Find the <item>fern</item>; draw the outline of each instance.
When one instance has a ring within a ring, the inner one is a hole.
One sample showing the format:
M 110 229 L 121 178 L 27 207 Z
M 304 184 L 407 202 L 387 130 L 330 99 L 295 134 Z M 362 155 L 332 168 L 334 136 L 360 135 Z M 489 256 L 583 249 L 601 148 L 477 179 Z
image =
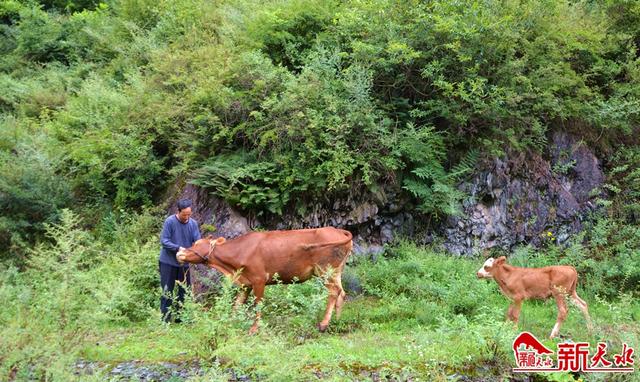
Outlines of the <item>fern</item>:
M 403 189 L 407 190 L 418 202 L 417 208 L 421 213 L 437 215 L 455 215 L 460 213 L 459 201 L 464 197 L 463 193 L 456 188 L 456 184 L 467 174 L 473 170 L 479 154 L 477 150 L 470 150 L 450 171 L 446 171 L 443 164 L 446 152 L 443 135 L 430 126 L 417 129 L 414 125 L 409 124 L 401 139 L 399 148 L 410 168 L 409 174 L 403 183 Z
M 196 171 L 195 179 L 190 182 L 208 190 L 213 194 L 223 198 L 233 205 L 238 207 L 281 214 L 283 208 L 289 200 L 289 193 L 282 191 L 283 187 L 279 184 L 281 170 L 274 162 L 258 161 L 250 155 L 241 152 L 240 154 L 218 156 Z
M 466 175 L 472 172 L 476 165 L 477 161 L 479 157 L 479 150 L 475 149 L 470 149 L 466 154 L 460 161 L 460 162 L 453 167 L 449 172 L 449 178 L 453 180 L 457 181 L 461 179 Z

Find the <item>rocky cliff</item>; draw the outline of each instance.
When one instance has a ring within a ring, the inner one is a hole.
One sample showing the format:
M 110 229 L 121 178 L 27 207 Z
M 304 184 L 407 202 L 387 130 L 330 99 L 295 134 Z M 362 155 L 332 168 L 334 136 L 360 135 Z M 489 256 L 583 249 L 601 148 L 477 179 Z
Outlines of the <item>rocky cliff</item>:
M 354 233 L 356 255 L 368 254 L 375 255 L 382 251 L 382 246 L 400 235 L 411 237 L 420 242 L 430 242 L 434 233 L 444 238 L 443 246 L 448 252 L 458 255 L 473 255 L 486 248 L 498 247 L 507 250 L 518 244 L 530 244 L 537 246 L 551 240 L 561 244 L 581 230 L 583 222 L 596 207 L 595 199 L 600 196 L 604 177 L 601 161 L 582 141 L 565 132 L 556 132 L 551 138 L 547 151 L 542 153 L 511 153 L 502 158 L 493 158 L 478 165 L 474 175 L 458 186 L 467 196 L 460 216 L 451 216 L 441 222 L 427 226 L 422 222 L 429 221 L 412 210 L 410 202 L 399 188 L 389 187 L 371 195 L 363 196 L 348 195 L 342 199 L 312 204 L 304 216 L 290 214 L 279 217 L 264 217 L 260 219 L 248 213 L 243 214 L 223 201 L 192 185 L 187 185 L 179 196 L 191 198 L 194 202 L 194 217 L 206 228 L 215 227 L 215 234 L 230 239 L 254 229 L 295 229 L 329 225 L 347 228 Z

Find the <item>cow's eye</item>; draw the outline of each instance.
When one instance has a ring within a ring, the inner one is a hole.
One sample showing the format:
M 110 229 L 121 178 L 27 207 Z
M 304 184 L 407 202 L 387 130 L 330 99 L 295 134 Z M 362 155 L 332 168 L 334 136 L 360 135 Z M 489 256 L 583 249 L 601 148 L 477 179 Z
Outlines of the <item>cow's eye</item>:
M 484 268 L 486 270 L 490 269 L 489 268 L 489 266 L 485 265 Z

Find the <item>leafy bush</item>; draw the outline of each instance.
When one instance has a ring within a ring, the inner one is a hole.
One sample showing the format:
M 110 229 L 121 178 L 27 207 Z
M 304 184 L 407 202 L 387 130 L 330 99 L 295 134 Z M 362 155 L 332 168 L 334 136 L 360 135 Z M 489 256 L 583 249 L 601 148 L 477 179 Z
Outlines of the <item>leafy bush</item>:
M 27 379 L 72 380 L 73 370 L 70 366 L 77 360 L 85 339 L 95 330 L 115 323 L 122 324 L 150 320 L 160 323 L 159 305 L 160 291 L 158 279 L 158 252 L 157 235 L 162 220 L 152 212 L 123 218 L 109 228 L 103 224 L 102 232 L 105 237 L 111 237 L 112 242 L 96 240 L 89 232 L 81 228 L 83 223 L 77 214 L 65 209 L 58 224 L 46 224 L 46 236 L 50 239 L 29 250 L 26 268 L 22 273 L 12 267 L 0 273 L 0 295 L 9 302 L 0 313 L 1 334 L 6 340 L 0 342 L 0 346 L 3 356 L 0 360 L 0 374 L 9 375 L 11 370 Z
M 17 42 L 16 53 L 26 59 L 41 63 L 56 61 L 66 62 L 69 51 L 64 39 L 64 17 L 48 13 L 37 7 L 23 7 L 20 13 L 20 18 L 19 27 L 16 38 Z
M 85 81 L 77 97 L 70 99 L 67 108 L 59 113 L 56 120 L 52 124 L 58 138 L 63 143 L 66 153 L 64 167 L 67 172 L 74 174 L 73 187 L 77 197 L 87 203 L 98 203 L 107 200 L 113 201 L 117 207 L 137 206 L 150 204 L 154 190 L 161 186 L 160 176 L 162 172 L 161 160 L 153 152 L 151 142 L 153 138 L 127 120 L 127 110 L 132 98 L 115 87 L 98 78 L 92 78 Z
M 611 158 L 610 162 L 613 167 L 609 172 L 608 177 L 608 182 L 604 187 L 612 194 L 611 203 L 608 209 L 613 217 L 620 218 L 624 221 L 631 223 L 636 223 L 640 222 L 640 149 L 636 146 L 620 147 Z
M 371 186 L 378 177 L 396 167 L 398 162 L 392 149 L 392 138 L 386 126 L 390 122 L 377 114 L 368 95 L 370 77 L 362 67 L 352 67 L 341 70 L 340 58 L 335 53 L 324 51 L 312 57 L 298 78 L 288 77 L 281 92 L 272 95 L 263 101 L 259 111 L 252 112 L 248 120 L 242 124 L 243 130 L 235 129 L 236 139 L 243 141 L 252 151 L 247 155 L 216 156 L 200 169 L 195 182 L 211 189 L 240 207 L 282 213 L 284 207 L 295 196 L 300 205 L 304 201 L 297 198 L 317 197 L 327 191 L 345 190 L 349 183 Z
M 285 7 L 276 3 L 264 8 L 255 16 L 250 18 L 247 30 L 247 39 L 253 45 L 259 47 L 264 54 L 268 55 L 275 65 L 281 65 L 294 72 L 299 72 L 304 66 L 306 55 L 310 53 L 315 44 L 316 39 L 331 23 L 331 9 L 337 5 L 333 2 L 319 1 L 293 1 Z
M 443 137 L 433 127 L 418 129 L 411 125 L 405 131 L 399 143 L 400 150 L 409 166 L 411 174 L 405 179 L 403 188 L 410 192 L 419 202 L 417 210 L 426 214 L 441 215 L 454 215 L 460 213 L 459 202 L 465 195 L 455 187 L 461 178 L 468 173 L 475 167 L 475 163 L 478 153 L 473 150 L 468 151 L 466 156 L 448 173 L 443 166 L 446 158 L 446 150 Z
M 56 172 L 57 163 L 43 150 L 45 137 L 25 137 L 14 119 L 8 118 L 0 121 L 0 212 L 0 245 L 3 249 L 0 253 L 0 259 L 6 260 L 9 254 L 17 255 L 13 260 L 21 261 L 26 249 L 31 247 L 43 236 L 45 224 L 57 222 L 59 215 L 59 209 L 68 205 L 70 201 L 70 191 L 65 179 L 60 177 Z

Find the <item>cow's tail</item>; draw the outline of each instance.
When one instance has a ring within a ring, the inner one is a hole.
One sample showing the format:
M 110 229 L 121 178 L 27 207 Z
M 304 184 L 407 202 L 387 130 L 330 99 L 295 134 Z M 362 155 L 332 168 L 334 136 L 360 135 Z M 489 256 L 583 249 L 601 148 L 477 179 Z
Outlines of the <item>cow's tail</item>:
M 343 240 L 331 242 L 323 243 L 308 244 L 304 244 L 302 245 L 303 249 L 308 250 L 324 247 L 333 246 L 339 246 L 347 244 L 351 242 L 353 237 L 351 233 L 352 232 L 350 232 L 346 230 L 339 230 L 347 237 Z

